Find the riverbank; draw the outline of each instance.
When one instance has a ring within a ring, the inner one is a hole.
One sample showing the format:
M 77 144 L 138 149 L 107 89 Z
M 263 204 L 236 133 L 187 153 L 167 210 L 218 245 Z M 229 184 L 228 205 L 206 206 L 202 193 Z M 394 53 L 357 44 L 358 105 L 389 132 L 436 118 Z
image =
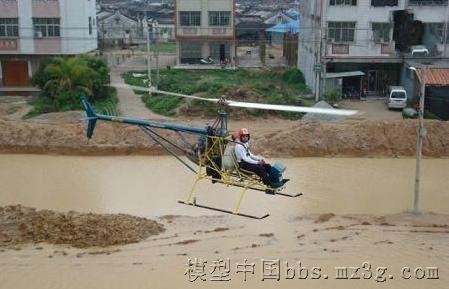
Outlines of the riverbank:
M 264 119 L 247 121 L 243 124 L 252 130 L 253 150 L 268 157 L 375 157 L 405 157 L 414 156 L 416 149 L 416 136 L 417 122 L 413 120 L 387 121 L 348 121 L 337 123 L 323 122 L 288 121 Z M 85 135 L 85 123 L 81 121 L 75 122 L 49 122 L 0 120 L 0 153 L 60 154 L 65 155 L 160 155 L 165 153 L 157 143 L 149 139 L 138 127 L 119 124 L 103 123 L 98 123 L 93 139 L 88 141 Z M 449 157 L 449 122 L 435 121 L 425 121 L 426 133 L 423 150 L 424 156 L 437 158 L 442 157 Z M 162 135 L 169 137 L 176 137 L 175 133 L 162 131 Z

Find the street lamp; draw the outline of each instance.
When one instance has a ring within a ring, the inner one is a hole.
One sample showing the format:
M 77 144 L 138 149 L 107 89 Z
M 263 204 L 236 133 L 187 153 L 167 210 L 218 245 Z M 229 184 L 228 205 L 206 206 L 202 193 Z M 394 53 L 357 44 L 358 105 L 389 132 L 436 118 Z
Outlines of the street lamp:
M 424 116 L 424 102 L 425 98 L 426 76 L 426 68 L 422 68 L 423 74 L 421 82 L 421 89 L 418 114 L 419 116 L 418 120 L 419 124 L 419 128 L 417 136 L 417 141 L 416 164 L 415 186 L 414 191 L 414 205 L 413 210 L 414 214 L 420 214 L 419 207 L 420 180 L 420 176 L 422 153 L 423 141 L 425 134 L 424 126 L 423 122 Z M 418 71 L 417 68 L 413 67 L 409 67 L 409 69 L 414 71 L 417 76 Z

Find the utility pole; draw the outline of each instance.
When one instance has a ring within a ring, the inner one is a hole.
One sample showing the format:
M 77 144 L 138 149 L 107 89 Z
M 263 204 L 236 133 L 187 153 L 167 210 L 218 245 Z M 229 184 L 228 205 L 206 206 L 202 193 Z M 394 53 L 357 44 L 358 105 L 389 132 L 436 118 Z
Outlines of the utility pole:
M 323 99 L 323 96 L 326 90 L 327 74 L 327 30 L 328 29 L 324 28 L 323 37 L 323 52 L 324 56 L 322 58 L 322 78 L 323 78 L 321 83 L 322 87 L 320 91 L 320 99 Z
M 449 3 L 446 3 L 445 16 L 445 20 L 443 32 L 444 33 L 443 36 L 443 57 L 447 57 L 447 39 L 447 35 L 449 31 L 448 32 L 449 10 Z
M 322 48 L 321 33 L 321 26 L 320 24 L 319 39 L 319 43 L 316 36 L 315 29 L 316 29 L 314 20 L 313 22 L 313 26 L 312 30 L 314 44 L 315 48 L 318 42 L 318 49 L 319 53 L 315 55 L 315 61 L 314 65 L 315 73 L 315 101 L 318 102 L 320 97 L 320 91 L 321 83 L 320 85 L 321 79 L 321 68 L 322 70 L 321 63 Z M 318 63 L 319 65 L 319 69 L 315 68 Z
M 151 52 L 150 33 L 150 26 L 146 17 L 145 16 L 145 20 L 147 29 L 147 67 L 148 83 L 148 87 L 150 90 L 150 96 L 151 94 L 152 79 L 151 74 Z
M 422 155 L 423 141 L 425 136 L 424 121 L 425 92 L 427 71 L 427 67 L 422 68 L 423 73 L 421 84 L 420 96 L 419 107 L 419 119 L 418 117 L 419 127 L 417 137 L 416 167 L 415 181 L 414 194 L 414 199 L 413 214 L 420 214 L 419 206 L 420 194 L 420 185 L 421 165 Z M 415 71 L 415 74 L 417 74 L 417 69 L 414 67 L 410 67 L 410 69 Z
M 155 32 L 156 37 L 155 40 L 156 64 L 157 69 L 156 82 L 156 90 L 159 86 L 159 81 L 160 77 L 159 72 L 159 26 L 157 21 L 155 21 L 155 28 L 156 34 Z

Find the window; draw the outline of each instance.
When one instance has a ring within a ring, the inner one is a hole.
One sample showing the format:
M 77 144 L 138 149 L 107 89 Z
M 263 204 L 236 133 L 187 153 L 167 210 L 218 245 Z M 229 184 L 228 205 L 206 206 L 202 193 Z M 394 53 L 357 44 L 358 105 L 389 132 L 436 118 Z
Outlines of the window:
M 357 5 L 357 0 L 330 0 L 329 3 L 331 6 L 335 6 L 339 5 L 344 6 L 344 5 L 355 6 Z
M 373 38 L 374 42 L 379 43 L 384 42 L 382 43 L 390 42 L 390 33 L 391 27 L 390 23 L 372 23 L 372 28 Z
M 58 18 L 33 18 L 33 22 L 34 32 L 36 37 L 60 37 L 60 19 Z
M 427 23 L 424 25 L 428 26 L 429 31 L 432 36 L 442 43 L 445 41 L 444 36 L 445 24 L 443 23 Z M 447 38 L 449 38 L 449 31 L 447 31 L 446 39 Z
M 371 0 L 371 6 L 376 7 L 396 6 L 398 6 L 398 0 Z
M 18 37 L 18 18 L 0 18 L 0 37 Z
M 179 12 L 180 25 L 183 26 L 200 26 L 201 24 L 201 12 L 199 11 L 181 11 L 183 12 Z
M 230 26 L 230 24 L 231 12 L 227 11 L 210 11 L 209 14 L 209 26 Z
M 430 23 L 429 26 L 430 32 L 440 40 L 442 41 L 443 40 L 444 30 L 444 23 Z
M 339 43 L 340 42 L 353 42 L 355 38 L 355 30 L 356 22 L 328 22 L 328 38 L 335 42 Z
M 89 31 L 89 35 L 92 35 L 92 17 L 89 17 L 88 19 Z

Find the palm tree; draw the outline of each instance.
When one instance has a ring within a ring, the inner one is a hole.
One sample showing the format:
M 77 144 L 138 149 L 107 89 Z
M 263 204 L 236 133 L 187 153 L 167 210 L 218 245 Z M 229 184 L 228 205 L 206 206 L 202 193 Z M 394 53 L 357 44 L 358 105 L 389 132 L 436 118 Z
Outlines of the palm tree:
M 75 57 L 56 57 L 51 63 L 46 66 L 45 71 L 51 78 L 44 84 L 44 90 L 48 91 L 50 95 L 54 98 L 64 92 L 82 92 L 91 97 L 93 93 L 92 91 L 93 83 L 97 73 L 89 67 L 87 61 L 81 58 Z

